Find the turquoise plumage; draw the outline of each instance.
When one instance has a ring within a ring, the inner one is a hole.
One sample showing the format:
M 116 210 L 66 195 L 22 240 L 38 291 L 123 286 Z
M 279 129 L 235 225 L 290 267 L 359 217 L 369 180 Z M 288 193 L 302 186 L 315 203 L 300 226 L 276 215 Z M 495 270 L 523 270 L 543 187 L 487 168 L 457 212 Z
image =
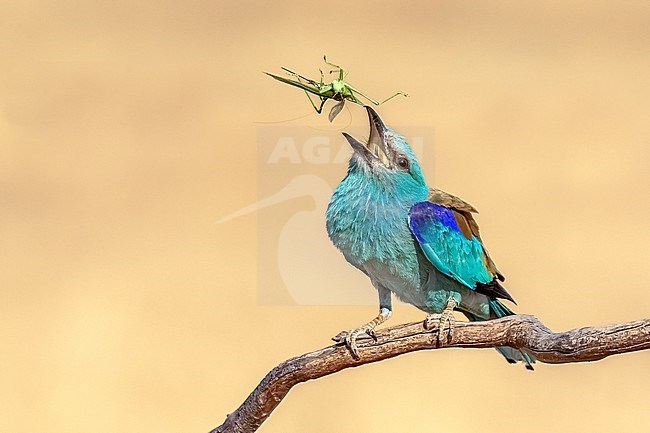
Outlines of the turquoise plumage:
M 443 327 L 448 324 L 451 332 L 453 328 L 453 312 L 455 308 L 462 312 L 471 320 L 483 320 L 515 314 L 496 298 L 513 299 L 500 283 L 504 280 L 484 246 L 476 223 L 472 214 L 477 211 L 470 205 L 453 195 L 428 187 L 416 157 L 404 137 L 384 125 L 372 108 L 366 106 L 370 120 L 370 136 L 366 144 L 344 133 L 353 150 L 346 176 L 335 190 L 328 206 L 326 218 L 329 237 L 349 262 L 367 275 L 378 292 L 380 311 L 377 317 L 359 328 L 339 334 L 338 338 L 349 346 L 354 356 L 358 356 L 355 339 L 362 333 L 374 334 L 374 328 L 392 315 L 392 294 L 428 313 L 427 324 L 437 322 Z M 524 352 L 509 348 L 497 348 L 509 362 L 523 361 L 527 368 L 532 368 L 533 358 Z
M 409 225 L 413 234 L 418 241 L 425 255 L 439 271 L 463 284 L 469 288 L 474 289 L 477 283 L 488 284 L 496 275 L 490 275 L 483 260 L 484 252 L 480 242 L 473 234 L 463 235 L 451 209 L 429 202 L 421 202 L 413 206 L 409 212 Z

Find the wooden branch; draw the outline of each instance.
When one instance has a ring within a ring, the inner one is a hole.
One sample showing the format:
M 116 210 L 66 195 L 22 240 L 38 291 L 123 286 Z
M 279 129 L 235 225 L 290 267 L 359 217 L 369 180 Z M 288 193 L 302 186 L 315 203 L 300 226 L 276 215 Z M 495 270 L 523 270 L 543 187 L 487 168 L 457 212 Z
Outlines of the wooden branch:
M 516 315 L 494 320 L 481 322 L 457 323 L 452 338 L 444 347 L 486 348 L 500 346 L 508 346 L 524 350 L 536 357 L 537 361 L 550 364 L 595 361 L 611 355 L 641 350 L 650 348 L 650 318 L 631 322 L 600 327 L 586 327 L 562 333 L 553 333 L 534 316 Z M 378 332 L 376 342 L 368 337 L 358 341 L 360 359 L 354 359 L 346 347 L 339 345 L 331 346 L 287 360 L 270 371 L 236 411 L 228 415 L 224 423 L 210 433 L 251 433 L 256 431 L 292 388 L 296 384 L 328 375 L 344 369 L 383 360 L 414 351 L 437 348 L 437 328 L 427 331 L 419 322 L 395 326 Z

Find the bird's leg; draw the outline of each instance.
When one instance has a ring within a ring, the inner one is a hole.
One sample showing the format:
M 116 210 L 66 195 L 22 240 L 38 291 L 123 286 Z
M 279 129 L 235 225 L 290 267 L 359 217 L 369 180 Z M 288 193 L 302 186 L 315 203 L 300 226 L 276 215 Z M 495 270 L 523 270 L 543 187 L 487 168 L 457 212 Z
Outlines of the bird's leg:
M 434 324 L 438 324 L 438 334 L 437 336 L 438 346 L 442 346 L 444 343 L 443 337 L 444 329 L 448 324 L 449 328 L 447 335 L 447 340 L 451 339 L 455 323 L 455 319 L 453 313 L 454 309 L 459 305 L 456 300 L 452 295 L 448 300 L 446 305 L 441 314 L 431 314 L 427 316 L 424 322 L 424 327 L 428 330 L 432 329 Z
M 377 339 L 374 329 L 379 325 L 383 323 L 391 317 L 392 311 L 391 292 L 379 284 L 375 284 L 378 289 L 380 305 L 380 309 L 379 313 L 374 319 L 360 327 L 355 329 L 342 331 L 331 339 L 338 343 L 344 343 L 349 349 L 355 359 L 359 359 L 359 356 L 356 343 L 357 338 L 364 333 L 371 337 L 376 341 Z

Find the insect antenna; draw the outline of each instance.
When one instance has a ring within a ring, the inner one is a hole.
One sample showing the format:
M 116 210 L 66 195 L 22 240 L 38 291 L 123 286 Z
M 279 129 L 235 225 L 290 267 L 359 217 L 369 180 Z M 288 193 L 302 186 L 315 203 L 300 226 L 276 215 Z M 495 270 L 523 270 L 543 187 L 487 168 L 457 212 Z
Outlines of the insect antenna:
M 315 115 L 313 114 L 315 113 L 312 112 L 293 118 L 288 119 L 284 120 L 272 121 L 253 121 L 254 124 L 275 124 L 286 123 L 306 118 L 307 117 Z

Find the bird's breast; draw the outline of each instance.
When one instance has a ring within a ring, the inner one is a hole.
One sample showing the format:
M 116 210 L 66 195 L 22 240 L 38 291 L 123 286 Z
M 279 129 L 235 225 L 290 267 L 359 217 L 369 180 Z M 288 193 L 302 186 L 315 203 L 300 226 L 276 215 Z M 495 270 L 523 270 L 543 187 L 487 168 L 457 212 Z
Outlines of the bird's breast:
M 337 248 L 342 251 L 347 260 L 356 267 L 363 269 L 371 276 L 379 281 L 396 280 L 418 280 L 418 266 L 416 245 L 408 226 L 408 211 L 411 205 L 395 200 L 390 200 L 384 197 L 374 197 L 360 194 L 353 190 L 337 188 L 328 207 L 327 214 L 327 229 L 329 237 Z

